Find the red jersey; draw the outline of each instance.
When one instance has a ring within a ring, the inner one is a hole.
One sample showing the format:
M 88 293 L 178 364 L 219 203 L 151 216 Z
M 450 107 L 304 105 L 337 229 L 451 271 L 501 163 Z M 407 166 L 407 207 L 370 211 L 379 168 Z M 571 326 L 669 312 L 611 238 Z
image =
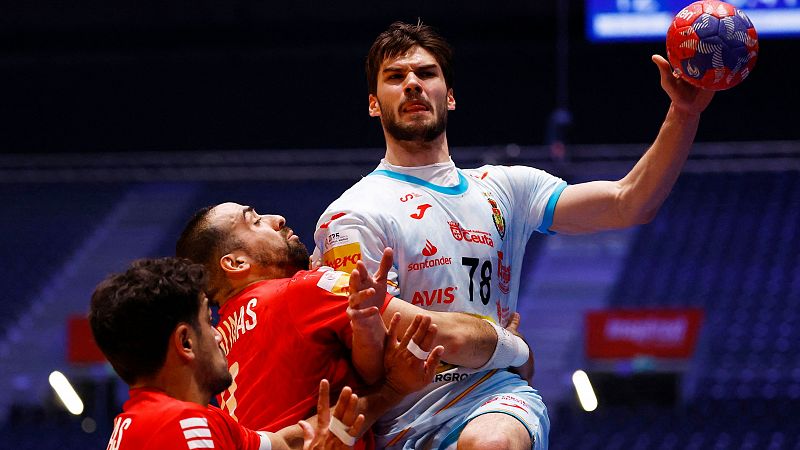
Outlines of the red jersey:
M 130 398 L 123 406 L 123 412 L 115 418 L 114 429 L 106 450 L 150 450 L 173 449 L 226 449 L 257 450 L 270 447 L 267 436 L 245 428 L 238 424 L 218 408 L 179 400 L 169 396 L 162 391 L 149 388 L 130 389 Z
M 221 408 L 245 427 L 260 430 L 276 431 L 313 415 L 316 409 L 320 379 L 329 379 L 332 393 L 338 393 L 346 384 L 354 388 L 361 385 L 351 365 L 352 330 L 346 312 L 349 275 L 326 268 L 315 271 L 300 271 L 291 278 L 268 280 L 252 284 L 226 302 L 219 310 L 220 321 L 217 328 L 222 334 L 233 384 L 217 398 Z

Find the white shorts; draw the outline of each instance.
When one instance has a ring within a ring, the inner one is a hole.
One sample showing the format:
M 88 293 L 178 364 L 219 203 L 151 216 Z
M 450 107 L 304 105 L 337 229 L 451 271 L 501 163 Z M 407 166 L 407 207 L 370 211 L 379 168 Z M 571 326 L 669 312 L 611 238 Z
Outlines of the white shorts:
M 536 450 L 546 450 L 548 446 L 549 420 L 546 408 L 539 394 L 517 375 L 503 370 L 475 373 L 469 379 L 455 385 L 443 396 L 433 403 L 429 398 L 423 399 L 400 417 L 393 421 L 390 427 L 377 433 L 376 440 L 379 448 L 410 449 L 420 450 L 425 449 L 455 449 L 459 435 L 469 421 L 483 414 L 492 413 L 506 414 L 516 419 L 525 426 L 533 443 L 532 448 Z

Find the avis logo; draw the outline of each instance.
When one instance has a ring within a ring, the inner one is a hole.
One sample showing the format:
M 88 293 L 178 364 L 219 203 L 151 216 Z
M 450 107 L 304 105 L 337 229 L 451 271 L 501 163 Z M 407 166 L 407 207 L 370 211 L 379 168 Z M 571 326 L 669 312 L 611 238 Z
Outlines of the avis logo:
M 413 294 L 412 303 L 413 305 L 430 306 L 434 304 L 449 304 L 453 302 L 455 298 L 454 293 L 457 287 L 451 286 L 449 287 L 436 289 L 428 291 L 426 290 L 418 291 Z
M 427 209 L 432 207 L 432 205 L 426 203 L 426 204 L 419 205 L 417 208 L 418 212 L 410 215 L 411 218 L 419 220 L 423 218 Z
M 426 239 L 426 245 L 423 249 L 421 253 L 426 257 L 430 257 L 436 254 L 438 250 L 430 241 Z
M 499 280 L 499 288 L 503 294 L 508 294 L 509 292 L 510 283 L 511 277 L 511 269 L 510 262 L 508 265 L 504 265 L 503 262 L 504 255 L 502 251 L 498 251 L 498 266 L 497 273 Z
M 467 230 L 461 227 L 459 223 L 454 221 L 448 221 L 451 232 L 455 240 L 487 245 L 491 247 L 494 247 L 492 238 L 489 233 L 483 231 L 473 230 Z

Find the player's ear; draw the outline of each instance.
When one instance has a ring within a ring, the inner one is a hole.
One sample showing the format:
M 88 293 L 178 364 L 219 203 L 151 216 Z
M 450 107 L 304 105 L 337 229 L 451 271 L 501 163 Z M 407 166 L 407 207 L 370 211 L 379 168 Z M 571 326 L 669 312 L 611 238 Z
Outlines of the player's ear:
M 449 87 L 447 97 L 447 109 L 450 110 L 455 110 L 456 108 L 456 102 L 454 96 L 453 89 Z
M 380 117 L 381 114 L 380 105 L 377 98 L 375 94 L 369 94 L 369 115 L 372 117 Z
M 172 335 L 170 343 L 175 352 L 181 360 L 190 361 L 195 358 L 194 345 L 195 344 L 194 335 L 191 331 L 191 327 L 185 323 L 180 323 L 175 329 Z
M 227 276 L 233 278 L 242 276 L 247 274 L 251 268 L 248 256 L 240 251 L 236 251 L 223 255 L 220 259 L 220 266 Z

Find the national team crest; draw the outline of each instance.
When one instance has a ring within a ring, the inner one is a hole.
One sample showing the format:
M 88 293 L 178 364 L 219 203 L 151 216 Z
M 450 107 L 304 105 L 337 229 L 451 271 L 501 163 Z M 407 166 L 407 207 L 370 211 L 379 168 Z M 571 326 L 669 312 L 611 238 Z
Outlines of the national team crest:
M 492 209 L 492 215 L 495 226 L 502 240 L 505 234 L 505 220 L 499 207 L 496 201 L 490 197 L 488 193 L 484 193 Z
M 451 232 L 454 238 L 459 241 L 463 239 L 463 233 L 461 227 L 459 223 L 454 221 L 448 221 L 449 227 L 450 225 Z

